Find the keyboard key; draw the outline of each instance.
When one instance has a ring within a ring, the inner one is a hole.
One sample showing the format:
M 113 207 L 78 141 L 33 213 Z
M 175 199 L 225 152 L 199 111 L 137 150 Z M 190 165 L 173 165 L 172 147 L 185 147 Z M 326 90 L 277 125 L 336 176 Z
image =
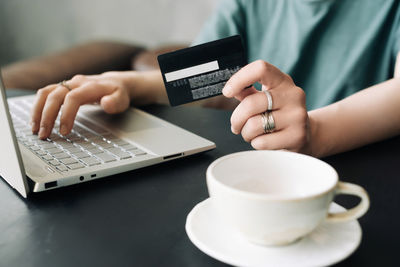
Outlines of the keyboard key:
M 72 147 L 68 147 L 63 150 L 65 150 L 71 153 L 78 153 L 82 151 L 79 147 L 73 146 Z
M 81 161 L 87 165 L 90 166 L 99 165 L 101 162 L 98 160 L 92 157 L 88 157 L 90 158 L 82 158 Z
M 24 128 L 26 129 L 21 129 L 20 132 L 26 134 L 32 134 L 32 130 L 28 128 Z
M 56 154 L 61 153 L 64 151 L 58 148 L 49 148 L 51 149 L 47 149 L 47 152 L 50 154 Z
M 40 156 L 48 155 L 47 154 L 47 152 L 42 150 L 36 150 L 35 153 Z
M 95 134 L 88 131 L 83 131 L 85 132 L 80 132 L 81 135 L 90 140 L 92 138 L 94 138 L 98 136 L 96 135 Z
M 37 135 L 33 135 L 35 136 L 31 136 L 30 139 L 32 141 L 36 142 L 36 144 L 40 145 L 47 144 L 51 144 L 51 141 L 45 140 L 43 140 L 39 139 Z
M 65 140 L 57 134 L 53 133 L 49 136 L 49 137 L 48 139 L 52 141 L 54 141 Z
M 77 138 L 79 139 L 74 139 L 73 142 L 75 145 L 83 145 L 88 144 L 88 142 L 81 138 Z
M 79 159 L 86 158 L 86 157 L 90 157 L 90 155 L 86 152 L 83 151 L 74 153 L 71 154 Z
M 100 146 L 104 148 L 109 148 L 113 147 L 113 144 L 107 142 L 103 140 L 98 142 L 93 142 Z
M 56 166 L 60 165 L 59 161 L 55 160 L 53 160 L 49 161 L 50 164 L 54 166 Z
M 139 149 L 135 149 L 137 150 L 130 150 L 129 152 L 135 155 L 135 156 L 139 156 L 146 155 L 147 153 Z
M 46 154 L 47 155 L 43 155 L 42 158 L 45 160 L 49 161 L 53 159 L 54 158 L 50 155 Z
M 126 150 L 133 150 L 137 149 L 137 147 L 131 144 L 127 144 L 129 145 L 123 145 L 122 148 Z
M 35 145 L 31 146 L 30 145 L 30 149 L 33 151 L 36 151 L 41 149 L 39 146 Z
M 107 151 L 108 151 L 115 155 L 116 156 L 121 159 L 131 158 L 131 154 L 127 152 L 123 151 L 120 148 L 115 147 L 107 149 Z
M 117 139 L 119 140 L 113 140 L 114 143 L 120 146 L 125 146 L 129 145 L 129 143 L 121 139 Z
M 53 143 L 48 142 L 41 144 L 38 145 L 43 149 L 47 149 L 54 148 L 58 147 Z
M 79 142 L 85 142 L 85 141 L 82 137 L 78 136 L 77 136 L 73 138 L 69 138 L 67 139 L 74 143 Z
M 87 142 L 85 143 L 78 144 L 81 146 L 81 147 L 87 150 L 93 149 L 97 147 L 92 144 Z
M 99 142 L 104 140 L 103 137 L 96 135 L 90 138 L 88 138 L 89 141 L 95 143 Z
M 107 149 L 106 150 L 108 151 L 112 153 L 112 154 L 116 154 L 121 152 L 125 152 L 123 151 L 118 147 L 112 147 Z
M 80 126 L 76 124 L 74 124 L 73 129 L 73 130 L 77 132 L 84 131 L 86 130 L 84 129 Z
M 74 143 L 67 142 L 59 144 L 63 149 L 75 148 L 78 147 L 73 144 Z
M 79 162 L 75 159 L 73 158 L 64 158 L 66 159 L 62 159 L 59 161 L 65 165 L 68 165 Z
M 60 165 L 56 167 L 58 170 L 63 172 L 68 171 L 68 168 L 64 165 Z
M 32 135 L 34 136 L 30 136 L 29 139 L 32 141 L 37 141 L 35 142 L 41 141 L 46 142 L 46 141 L 39 139 L 40 138 L 36 135 Z
M 89 152 L 96 155 L 97 154 L 105 152 L 97 148 L 92 148 L 94 149 L 88 149 Z
M 73 140 L 80 140 L 81 138 L 77 135 L 75 133 L 71 133 L 67 135 L 64 137 L 72 141 Z
M 117 155 L 118 154 L 116 154 L 119 158 L 120 159 L 127 159 L 132 157 L 130 153 L 126 152 L 121 152 L 121 153 Z
M 22 142 L 27 141 L 31 141 L 31 138 L 26 137 L 22 135 L 21 136 L 17 136 L 17 139 Z
M 109 162 L 116 161 L 115 157 L 112 155 L 108 153 L 101 153 L 94 155 L 102 161 L 105 162 Z
M 68 168 L 73 169 L 71 170 L 82 168 L 86 166 L 84 165 L 83 164 L 78 162 L 79 163 L 70 164 L 72 165 L 67 165 Z
M 66 153 L 64 152 L 61 153 L 56 154 L 52 155 L 55 157 L 53 158 L 59 159 L 63 159 L 71 157 Z
M 111 141 L 114 140 L 119 140 L 119 138 L 112 134 L 105 134 L 107 135 L 103 135 L 103 139 L 104 138 Z
M 23 142 L 25 146 L 29 147 L 34 146 L 35 146 L 35 143 L 31 141 L 27 141 Z

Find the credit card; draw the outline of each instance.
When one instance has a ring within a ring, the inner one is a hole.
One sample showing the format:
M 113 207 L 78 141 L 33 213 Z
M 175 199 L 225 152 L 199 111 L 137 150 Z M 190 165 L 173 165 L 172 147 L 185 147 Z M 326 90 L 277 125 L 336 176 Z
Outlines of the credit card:
M 158 60 L 164 82 L 170 103 L 173 106 L 187 103 L 211 97 L 222 94 L 222 90 L 225 84 L 234 73 L 247 64 L 247 60 L 241 38 L 238 34 L 230 37 L 206 43 L 164 54 L 158 56 Z

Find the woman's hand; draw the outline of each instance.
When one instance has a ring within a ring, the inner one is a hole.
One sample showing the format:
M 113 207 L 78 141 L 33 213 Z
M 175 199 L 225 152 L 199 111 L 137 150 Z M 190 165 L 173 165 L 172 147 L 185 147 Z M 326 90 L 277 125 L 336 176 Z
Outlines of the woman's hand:
M 59 112 L 61 110 L 60 123 L 60 133 L 64 135 L 68 134 L 71 130 L 78 110 L 81 105 L 91 103 L 98 102 L 106 113 L 116 113 L 124 111 L 129 107 L 130 99 L 129 92 L 126 85 L 117 72 L 107 72 L 100 75 L 93 75 L 89 76 L 79 75 L 74 76 L 71 80 L 64 82 L 65 85 L 59 84 L 52 84 L 38 90 L 36 100 L 33 107 L 32 112 L 31 124 L 33 133 L 38 133 L 40 139 L 46 138 L 50 135 Z
M 311 154 L 309 120 L 305 103 L 305 94 L 303 90 L 295 85 L 291 77 L 283 73 L 278 69 L 272 65 L 261 60 L 258 60 L 247 65 L 230 78 L 223 90 L 223 94 L 227 97 L 234 97 L 241 102 L 234 111 L 231 117 L 231 129 L 234 134 L 241 134 L 244 140 L 250 143 L 256 149 L 284 149 L 297 152 Z M 268 90 L 272 98 L 272 108 L 271 113 L 274 121 L 275 127 L 272 132 L 265 131 L 264 125 L 267 120 L 263 120 L 262 113 L 266 112 L 268 108 L 268 98 L 266 93 L 258 91 L 253 87 L 245 89 L 250 85 L 256 82 L 262 83 L 262 90 Z
M 133 71 L 117 72 L 108 72 L 98 75 L 76 75 L 71 80 L 58 84 L 53 84 L 38 90 L 37 96 L 32 111 L 31 124 L 33 133 L 38 133 L 40 139 L 45 139 L 50 135 L 59 112 L 61 111 L 60 122 L 60 133 L 65 136 L 71 131 L 77 113 L 80 106 L 89 103 L 99 103 L 105 112 L 111 114 L 125 111 L 129 106 L 131 101 L 136 105 L 145 105 L 151 103 L 167 103 L 167 98 L 160 70 L 140 72 Z

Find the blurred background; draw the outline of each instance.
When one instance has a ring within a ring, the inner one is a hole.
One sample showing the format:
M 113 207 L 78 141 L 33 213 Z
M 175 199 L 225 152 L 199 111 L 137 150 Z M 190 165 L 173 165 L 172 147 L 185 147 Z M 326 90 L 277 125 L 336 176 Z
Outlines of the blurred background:
M 105 40 L 120 41 L 124 43 L 138 44 L 149 48 L 169 44 L 190 44 L 215 6 L 217 0 L 82 0 L 1 0 L 0 5 L 0 66 L 14 62 L 51 53 L 93 40 Z

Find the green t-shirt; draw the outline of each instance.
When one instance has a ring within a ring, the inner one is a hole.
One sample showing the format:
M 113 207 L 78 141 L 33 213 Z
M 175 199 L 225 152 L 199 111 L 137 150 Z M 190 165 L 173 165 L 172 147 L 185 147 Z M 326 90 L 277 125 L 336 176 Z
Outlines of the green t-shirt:
M 400 49 L 400 0 L 241 0 L 225 0 L 220 2 L 215 12 L 210 18 L 194 43 L 201 43 L 237 34 L 241 34 L 246 49 L 249 62 L 262 59 L 274 65 L 292 77 L 297 85 L 305 91 L 307 96 L 307 106 L 309 110 L 321 107 L 339 100 L 360 90 L 393 77 L 395 58 Z

